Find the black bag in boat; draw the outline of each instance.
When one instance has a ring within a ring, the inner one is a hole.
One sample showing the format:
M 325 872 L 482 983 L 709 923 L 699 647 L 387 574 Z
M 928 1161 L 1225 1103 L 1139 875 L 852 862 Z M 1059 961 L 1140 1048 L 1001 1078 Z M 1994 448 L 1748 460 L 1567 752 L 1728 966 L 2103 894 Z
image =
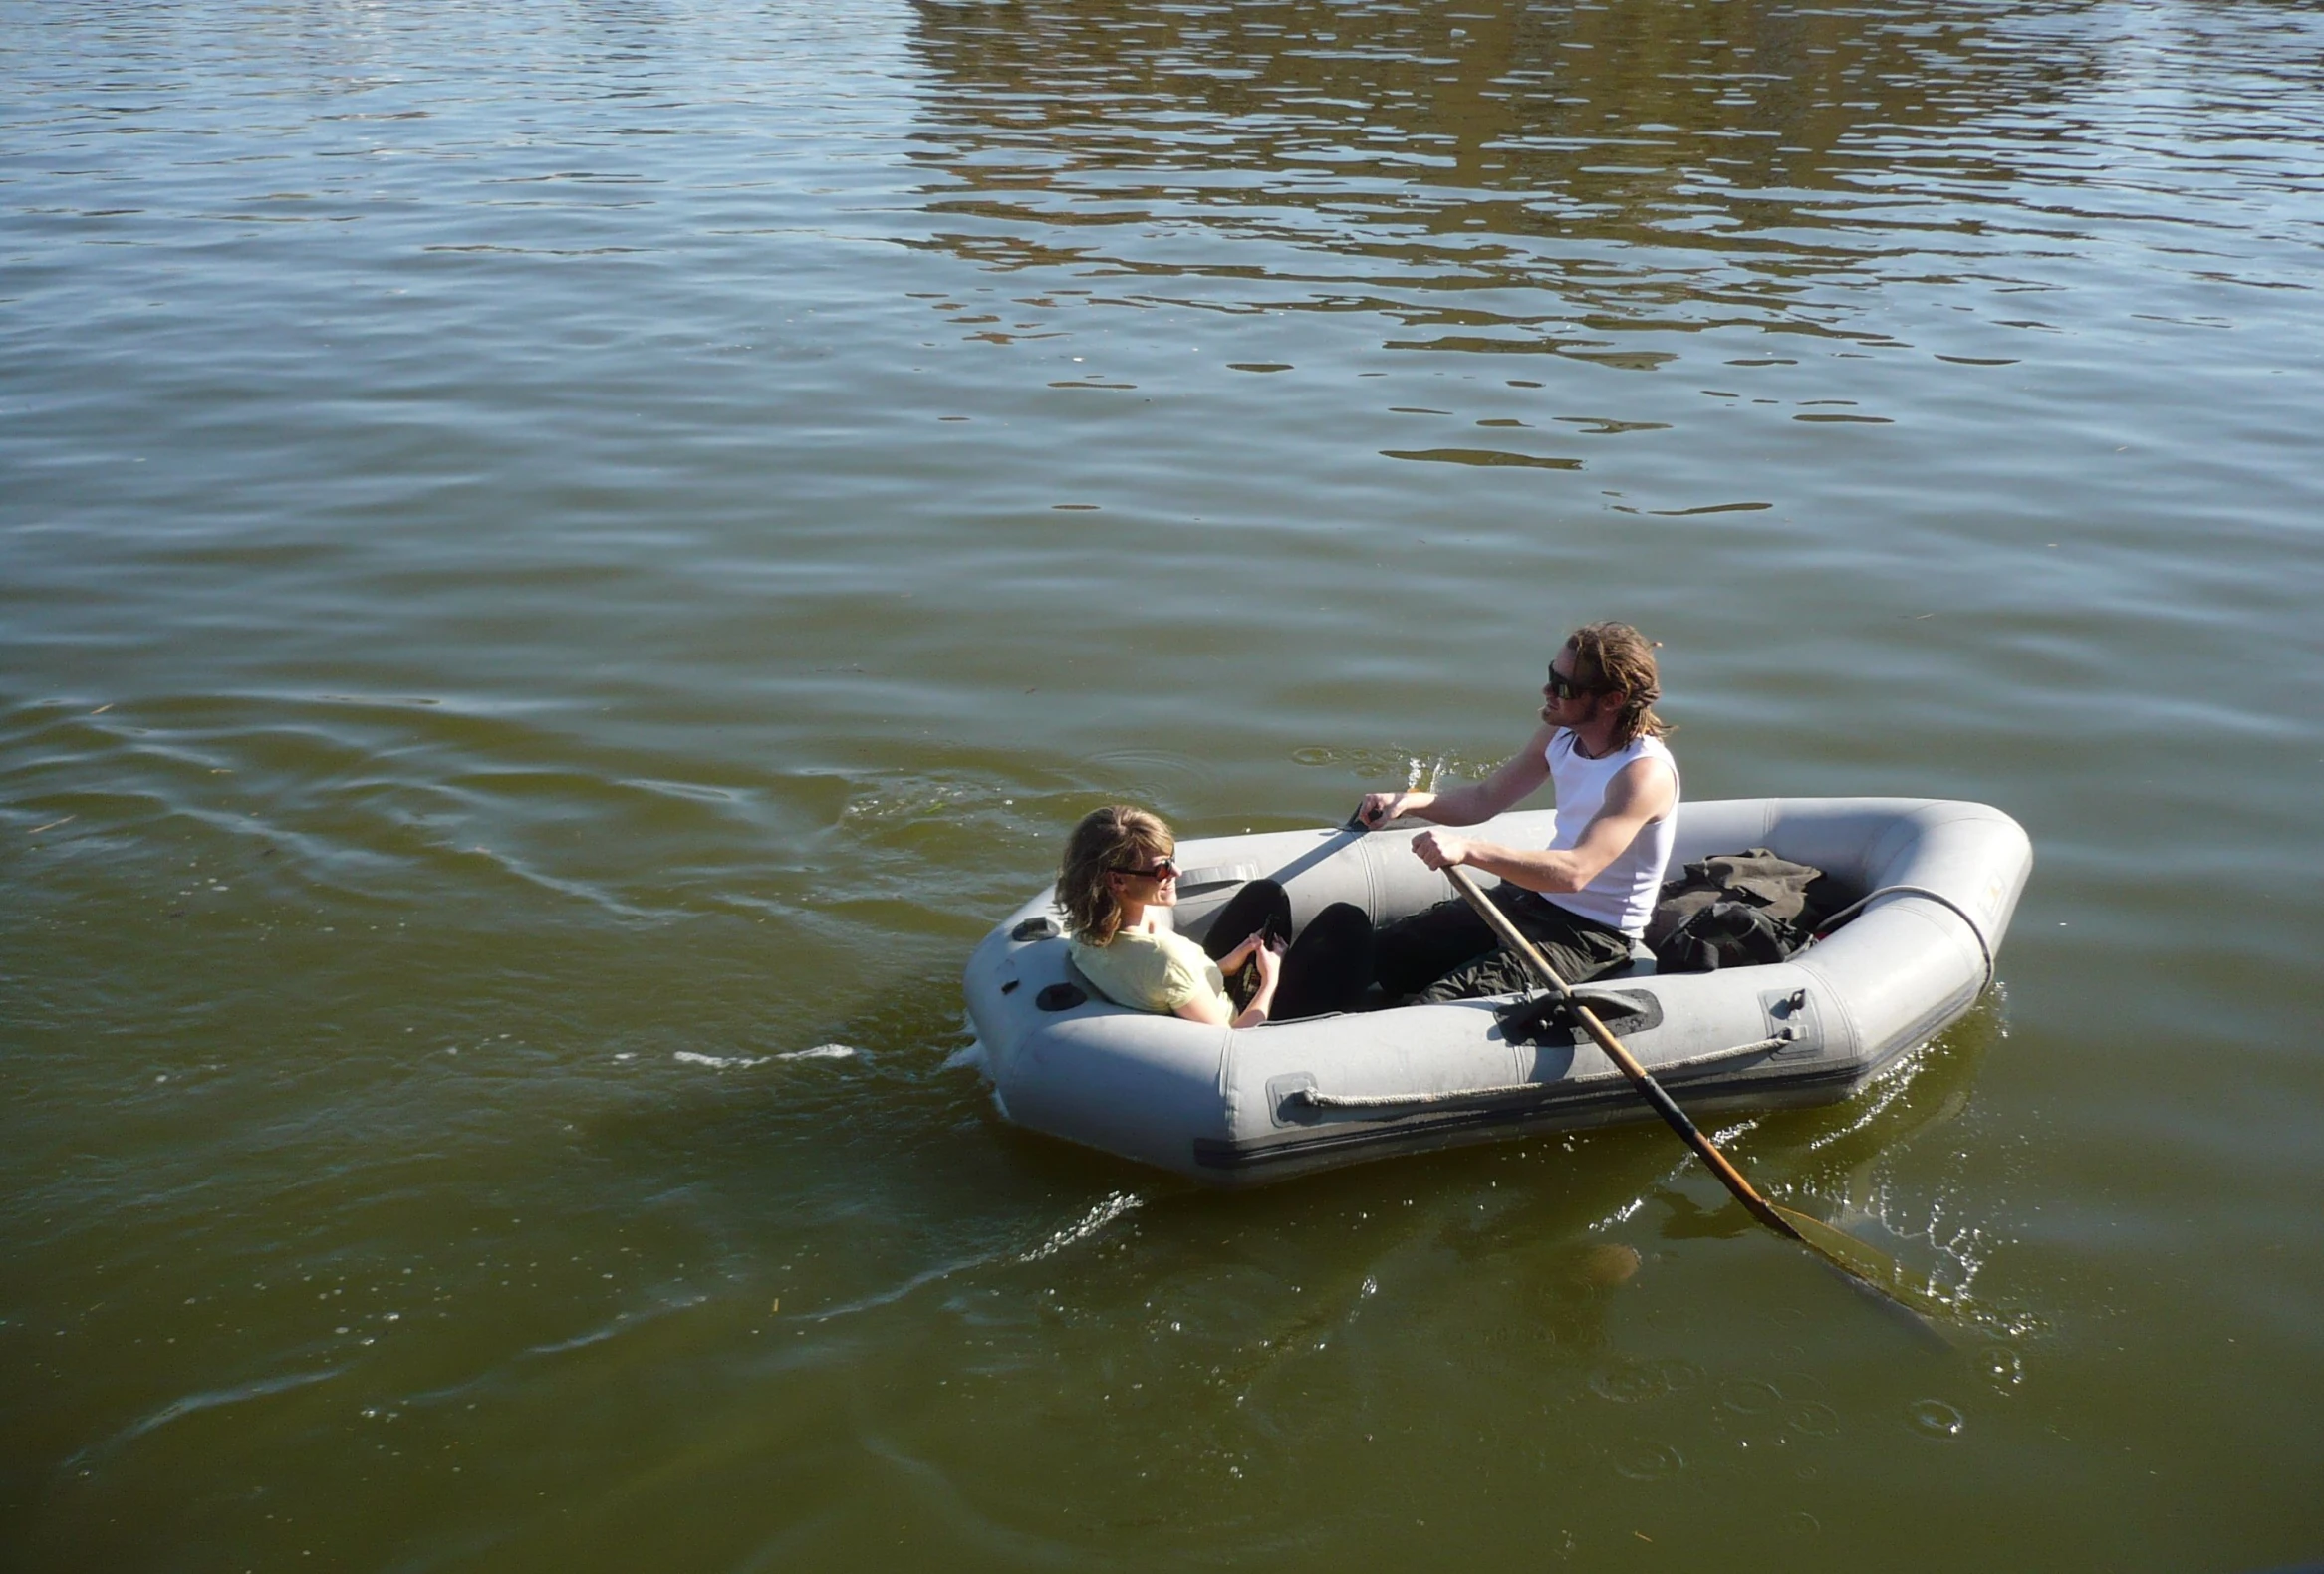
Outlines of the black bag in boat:
M 1845 906 L 1845 894 L 1821 870 L 1775 857 L 1768 849 L 1758 848 L 1686 864 L 1679 878 L 1665 884 L 1645 937 L 1656 954 L 1659 973 L 1698 972 L 1781 961 L 1805 946 L 1825 918 Z

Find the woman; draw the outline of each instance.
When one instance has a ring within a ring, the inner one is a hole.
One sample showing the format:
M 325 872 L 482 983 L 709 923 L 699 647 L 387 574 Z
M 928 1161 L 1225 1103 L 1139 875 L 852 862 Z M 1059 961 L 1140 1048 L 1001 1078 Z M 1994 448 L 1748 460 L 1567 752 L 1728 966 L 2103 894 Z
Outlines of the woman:
M 1280 948 L 1290 929 L 1290 900 L 1273 881 L 1252 881 L 1218 914 L 1205 946 L 1177 934 L 1167 918 L 1178 902 L 1174 839 L 1161 818 L 1132 806 L 1110 806 L 1086 815 L 1069 838 L 1057 890 L 1067 918 L 1073 962 L 1101 992 L 1119 1004 L 1216 1026 L 1250 1029 L 1266 1022 L 1353 1008 L 1371 978 L 1371 926 L 1364 913 L 1349 903 L 1335 904 L 1316 917 L 1286 952 Z M 1238 1011 L 1225 981 L 1248 965 L 1256 967 L 1256 988 Z

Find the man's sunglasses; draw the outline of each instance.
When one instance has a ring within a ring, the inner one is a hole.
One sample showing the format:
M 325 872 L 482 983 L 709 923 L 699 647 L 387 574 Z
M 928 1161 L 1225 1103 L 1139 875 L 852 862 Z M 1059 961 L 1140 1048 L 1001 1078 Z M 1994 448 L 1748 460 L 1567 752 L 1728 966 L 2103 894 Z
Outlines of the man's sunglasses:
M 1585 694 L 1604 692 L 1604 685 L 1580 683 L 1551 667 L 1548 672 L 1547 688 L 1554 698 L 1563 701 Z
M 1182 873 L 1172 859 L 1164 858 L 1153 866 L 1145 868 L 1117 866 L 1111 868 L 1109 872 L 1158 880 L 1168 878 L 1176 878 Z

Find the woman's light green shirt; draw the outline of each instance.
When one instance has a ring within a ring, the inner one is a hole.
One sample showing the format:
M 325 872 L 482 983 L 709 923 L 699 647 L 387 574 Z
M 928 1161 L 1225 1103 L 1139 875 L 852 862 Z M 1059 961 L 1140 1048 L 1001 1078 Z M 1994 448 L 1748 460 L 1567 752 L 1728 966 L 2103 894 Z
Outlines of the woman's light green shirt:
M 1101 992 L 1120 1005 L 1165 1014 L 1202 998 L 1226 1000 L 1225 982 L 1221 971 L 1196 942 L 1168 931 L 1152 932 L 1124 930 L 1102 947 L 1075 938 L 1069 947 L 1073 962 Z

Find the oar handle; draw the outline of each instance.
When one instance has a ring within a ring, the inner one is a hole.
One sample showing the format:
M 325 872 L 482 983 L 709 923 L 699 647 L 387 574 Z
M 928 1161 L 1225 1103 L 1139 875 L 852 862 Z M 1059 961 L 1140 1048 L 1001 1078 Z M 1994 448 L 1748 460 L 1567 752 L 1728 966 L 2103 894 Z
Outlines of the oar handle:
M 1504 944 L 1565 999 L 1591 1037 L 1661 1117 L 1688 1146 L 1735 1197 L 1766 1226 L 1796 1241 L 1803 1237 L 1753 1186 L 1700 1130 L 1588 1005 L 1581 1003 L 1542 953 L 1482 892 L 1462 867 L 1450 866 L 1443 871 L 1462 896 L 1494 930 Z

